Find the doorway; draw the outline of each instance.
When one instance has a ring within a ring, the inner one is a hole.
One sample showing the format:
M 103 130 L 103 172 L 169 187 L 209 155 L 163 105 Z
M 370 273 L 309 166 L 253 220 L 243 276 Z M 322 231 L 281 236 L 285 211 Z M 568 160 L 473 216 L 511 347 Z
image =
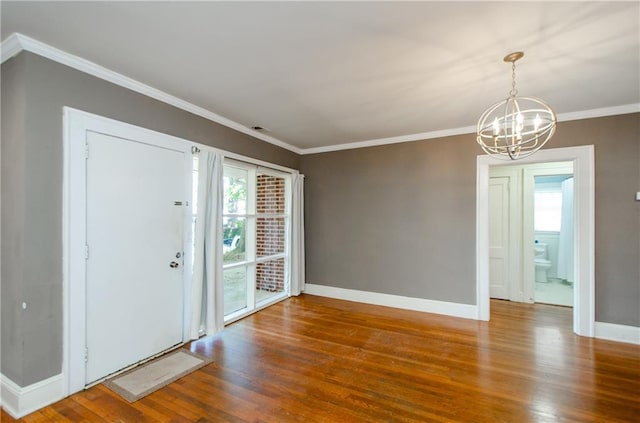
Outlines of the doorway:
M 573 225 L 573 162 L 555 162 L 524 165 L 491 166 L 489 185 L 489 259 L 490 297 L 519 302 L 536 302 L 568 306 L 573 306 L 573 291 L 572 286 L 574 270 L 573 249 L 574 242 Z
M 580 146 L 554 149 L 544 149 L 529 157 L 519 160 L 519 164 L 532 164 L 536 163 L 570 161 L 574 163 L 575 227 L 575 271 L 573 321 L 575 334 L 594 337 L 595 314 L 594 293 L 594 246 L 595 242 L 594 211 L 594 190 L 595 186 L 594 159 L 594 146 Z M 476 228 L 476 289 L 477 319 L 482 320 L 489 320 L 490 315 L 489 252 L 489 175 L 491 166 L 505 165 L 505 162 L 485 155 L 477 157 Z
M 185 299 L 189 298 L 188 272 L 183 272 L 183 264 L 191 261 L 190 236 L 191 142 L 69 108 L 64 108 L 63 249 L 64 253 L 63 302 L 63 370 L 66 394 L 72 394 L 116 371 L 162 352 L 185 341 L 187 337 L 185 329 L 189 307 Z
M 574 215 L 573 172 L 544 175 L 534 175 L 534 224 L 533 228 L 534 240 L 534 259 L 535 271 L 533 298 L 533 302 L 562 306 L 573 307 L 573 284 L 575 279 L 574 258 Z

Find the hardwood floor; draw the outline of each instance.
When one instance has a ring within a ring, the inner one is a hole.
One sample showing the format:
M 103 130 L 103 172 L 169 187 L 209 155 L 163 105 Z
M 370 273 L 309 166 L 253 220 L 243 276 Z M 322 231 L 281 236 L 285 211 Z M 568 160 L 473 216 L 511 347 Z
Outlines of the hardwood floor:
M 305 295 L 287 300 L 228 326 L 221 335 L 192 343 L 187 348 L 214 357 L 213 363 L 131 405 L 100 384 L 23 418 L 24 422 L 75 421 L 141 422 L 146 421 L 203 422 L 375 422 L 635 422 L 640 421 L 640 346 L 579 337 L 571 333 L 571 309 L 555 306 L 522 304 L 491 300 L 491 322 L 482 322 L 373 306 Z M 2 421 L 13 421 L 3 410 Z

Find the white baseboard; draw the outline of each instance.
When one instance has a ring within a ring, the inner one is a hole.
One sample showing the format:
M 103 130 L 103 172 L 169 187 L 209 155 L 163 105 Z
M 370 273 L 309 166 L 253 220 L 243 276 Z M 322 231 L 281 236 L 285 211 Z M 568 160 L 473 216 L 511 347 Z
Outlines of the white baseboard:
M 16 419 L 20 418 L 37 410 L 53 403 L 65 397 L 64 390 L 63 375 L 60 374 L 26 387 L 21 387 L 4 375 L 0 375 L 1 381 L 1 388 L 0 393 L 2 406 L 6 412 Z
M 369 304 L 378 305 L 423 312 L 439 314 L 470 319 L 477 319 L 477 309 L 476 305 L 471 305 L 418 298 L 349 289 L 306 283 L 304 293 L 306 294 L 326 297 Z
M 622 325 L 602 322 L 595 322 L 595 337 L 602 339 L 635 344 L 640 345 L 640 327 Z

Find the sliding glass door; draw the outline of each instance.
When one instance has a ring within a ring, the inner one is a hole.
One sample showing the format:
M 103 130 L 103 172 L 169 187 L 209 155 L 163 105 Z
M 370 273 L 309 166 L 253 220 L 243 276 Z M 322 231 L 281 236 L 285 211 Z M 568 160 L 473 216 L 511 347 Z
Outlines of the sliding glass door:
M 289 269 L 289 254 L 288 239 L 290 220 L 289 216 L 290 202 L 290 175 L 272 170 L 241 162 L 226 160 L 224 165 L 223 254 L 224 308 L 225 321 L 233 320 L 250 312 L 287 296 L 286 276 Z

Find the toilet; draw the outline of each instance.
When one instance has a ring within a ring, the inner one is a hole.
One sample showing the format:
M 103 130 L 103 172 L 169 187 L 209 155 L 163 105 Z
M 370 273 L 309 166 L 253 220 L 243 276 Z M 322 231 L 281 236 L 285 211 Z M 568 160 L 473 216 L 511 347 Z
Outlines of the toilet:
M 544 283 L 548 282 L 547 273 L 551 266 L 551 261 L 547 259 L 548 255 L 548 245 L 545 243 L 538 243 L 536 242 L 534 246 L 535 262 L 535 281 Z

